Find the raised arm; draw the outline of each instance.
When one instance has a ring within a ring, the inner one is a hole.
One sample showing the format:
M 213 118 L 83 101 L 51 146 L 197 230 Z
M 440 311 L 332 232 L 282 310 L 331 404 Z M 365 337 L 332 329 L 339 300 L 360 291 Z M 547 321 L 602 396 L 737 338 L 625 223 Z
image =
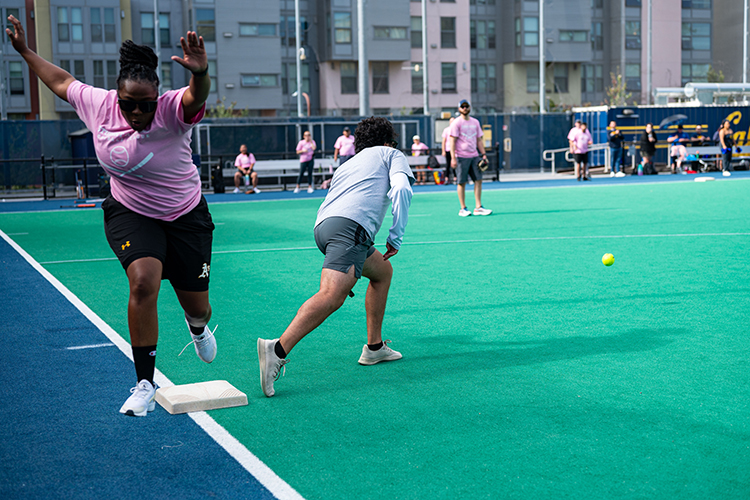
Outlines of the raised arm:
M 208 73 L 208 62 L 204 44 L 203 38 L 197 36 L 196 32 L 187 31 L 186 37 L 181 37 L 180 42 L 183 52 L 183 57 L 173 56 L 170 58 L 192 72 L 188 90 L 184 92 L 182 100 L 183 110 L 183 117 L 186 122 L 190 122 L 201 110 L 209 94 L 211 85 Z
M 10 39 L 14 48 L 24 59 L 30 68 L 42 81 L 50 90 L 63 100 L 67 101 L 67 91 L 70 84 L 76 80 L 71 74 L 50 62 L 46 61 L 27 46 L 24 30 L 20 22 L 12 15 L 7 18 L 12 24 L 14 28 L 14 32 L 6 28 L 6 33 Z

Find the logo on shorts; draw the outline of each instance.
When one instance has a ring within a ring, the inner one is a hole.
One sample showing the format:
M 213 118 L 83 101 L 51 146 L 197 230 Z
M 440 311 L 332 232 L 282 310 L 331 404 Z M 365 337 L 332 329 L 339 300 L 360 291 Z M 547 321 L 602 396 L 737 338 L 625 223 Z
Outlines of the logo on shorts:
M 201 274 L 197 277 L 200 278 L 207 278 L 209 277 L 210 269 L 210 265 L 204 262 Z
M 124 251 L 126 247 L 130 247 L 131 245 L 130 246 L 130 241 L 126 241 L 126 243 L 122 245 L 121 246 L 122 250 Z

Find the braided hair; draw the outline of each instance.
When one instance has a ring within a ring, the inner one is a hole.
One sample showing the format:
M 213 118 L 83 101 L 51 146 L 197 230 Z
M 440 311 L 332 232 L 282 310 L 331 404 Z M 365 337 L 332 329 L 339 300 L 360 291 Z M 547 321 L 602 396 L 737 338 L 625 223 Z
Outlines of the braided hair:
M 158 88 L 159 84 L 159 80 L 156 70 L 158 66 L 158 58 L 152 49 L 145 45 L 138 45 L 130 40 L 125 40 L 120 49 L 120 70 L 117 82 L 117 87 L 120 88 L 124 82 L 129 80 L 149 82 Z
M 355 133 L 355 152 L 358 153 L 364 149 L 375 146 L 381 146 L 392 143 L 398 135 L 395 131 L 390 121 L 381 117 L 371 117 L 363 120 L 358 124 Z

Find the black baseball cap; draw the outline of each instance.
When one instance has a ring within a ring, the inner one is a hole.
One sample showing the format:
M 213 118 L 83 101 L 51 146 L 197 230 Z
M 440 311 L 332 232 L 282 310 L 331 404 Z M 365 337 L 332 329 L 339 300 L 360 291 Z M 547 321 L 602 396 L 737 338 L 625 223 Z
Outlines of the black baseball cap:
M 350 129 L 347 125 L 347 127 L 345 127 L 344 126 L 343 131 L 350 131 Z

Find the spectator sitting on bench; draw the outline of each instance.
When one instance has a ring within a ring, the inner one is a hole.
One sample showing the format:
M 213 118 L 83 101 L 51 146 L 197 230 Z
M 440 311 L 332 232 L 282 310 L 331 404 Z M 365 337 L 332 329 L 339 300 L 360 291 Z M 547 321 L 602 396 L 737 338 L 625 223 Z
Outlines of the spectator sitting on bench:
M 674 174 L 681 170 L 682 163 L 687 160 L 687 153 L 685 144 L 689 142 L 690 138 L 684 131 L 682 125 L 678 125 L 675 133 L 666 140 L 671 143 L 670 152 L 670 160 L 671 158 L 670 166 L 672 174 Z
M 695 130 L 690 142 L 692 146 L 696 147 L 700 146 L 707 145 L 709 140 L 707 136 L 704 135 L 701 125 L 696 125 Z
M 253 169 L 256 160 L 253 154 L 248 152 L 247 146 L 244 143 L 240 148 L 240 154 L 236 157 L 235 164 L 237 170 L 234 175 L 234 180 L 235 186 L 234 193 L 240 193 L 240 184 L 243 178 L 245 179 L 245 186 L 249 186 L 252 180 L 252 190 L 249 189 L 245 192 L 248 194 L 261 192 L 257 187 L 257 181 L 258 174 Z

